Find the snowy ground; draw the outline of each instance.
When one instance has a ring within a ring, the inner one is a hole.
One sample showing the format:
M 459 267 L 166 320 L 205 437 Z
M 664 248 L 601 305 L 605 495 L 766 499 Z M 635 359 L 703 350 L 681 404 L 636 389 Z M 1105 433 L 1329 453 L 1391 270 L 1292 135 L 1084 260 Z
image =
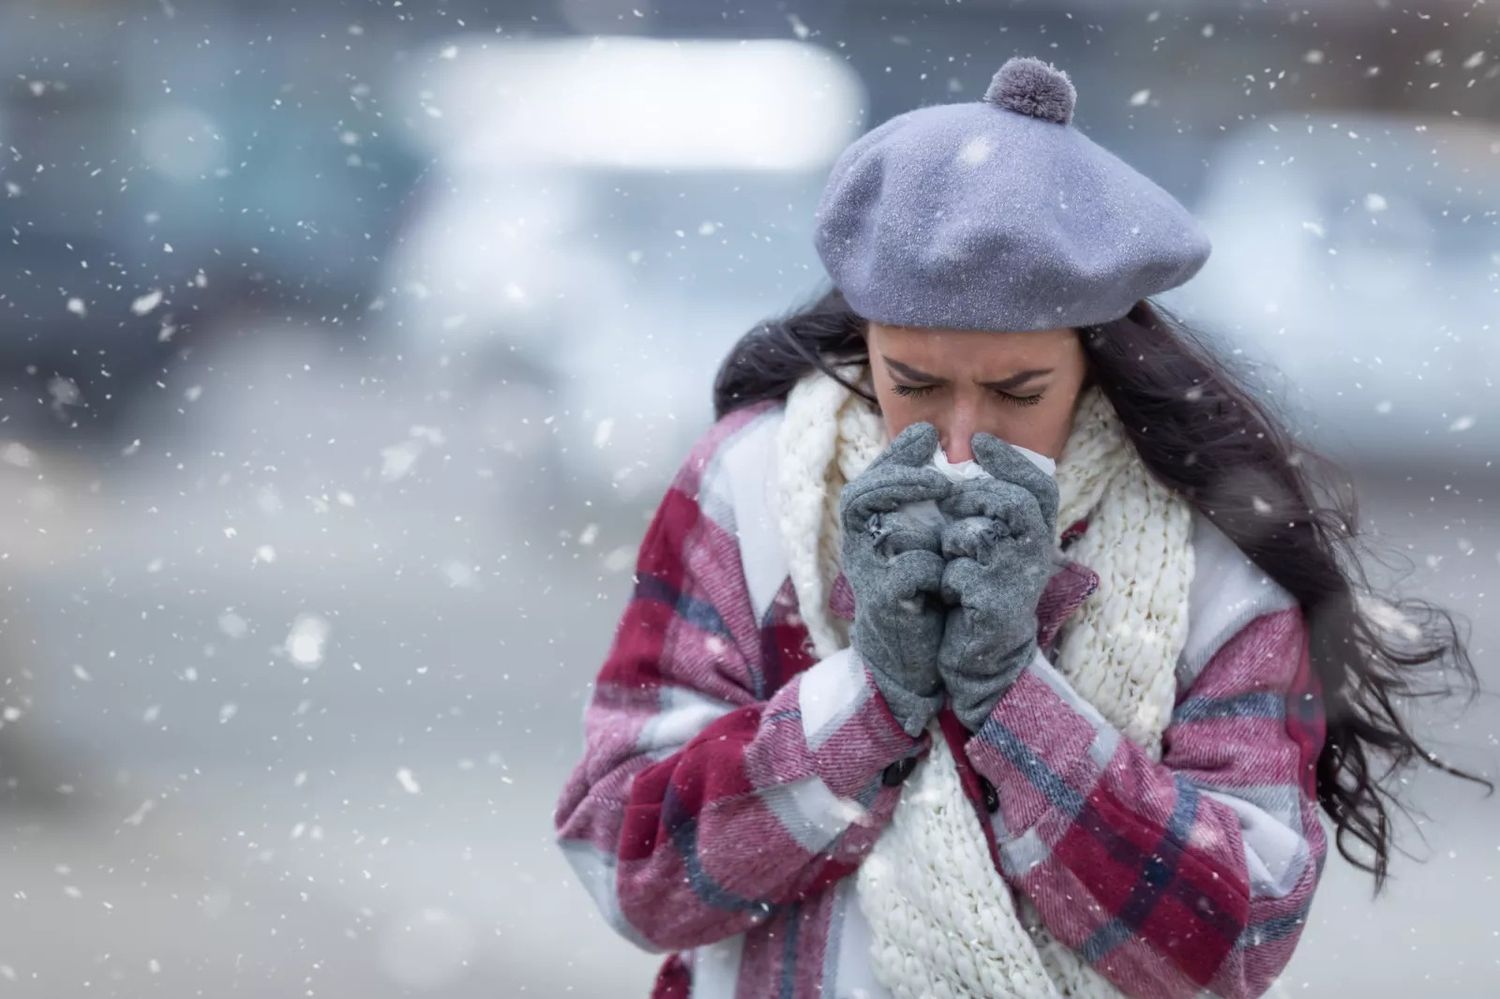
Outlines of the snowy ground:
M 644 526 L 646 503 L 608 504 L 609 492 L 572 495 L 521 442 L 493 430 L 464 397 L 309 346 L 280 345 L 274 355 L 213 358 L 139 414 L 141 445 L 106 469 L 73 467 L 54 454 L 7 451 L 1 481 L 0 566 L 8 567 L 0 703 L 20 710 L 0 727 L 0 764 L 16 780 L 0 816 L 0 993 L 21 996 L 348 996 L 644 995 L 658 958 L 637 953 L 604 928 L 551 842 L 551 805 L 579 747 L 578 710 L 629 587 L 628 552 Z M 1500 914 L 1493 905 L 1500 866 L 1500 801 L 1425 770 L 1411 788 L 1432 817 L 1425 846 L 1401 826 L 1423 865 L 1398 857 L 1389 894 L 1372 903 L 1368 879 L 1333 861 L 1282 994 L 1491 996 L 1500 973 Z M 1474 658 L 1491 683 L 1500 631 L 1485 610 L 1500 576 L 1499 488 L 1484 496 L 1371 478 L 1365 515 L 1410 546 L 1428 593 L 1474 618 Z M 1484 700 L 1434 742 L 1468 766 L 1491 766 L 1497 712 Z

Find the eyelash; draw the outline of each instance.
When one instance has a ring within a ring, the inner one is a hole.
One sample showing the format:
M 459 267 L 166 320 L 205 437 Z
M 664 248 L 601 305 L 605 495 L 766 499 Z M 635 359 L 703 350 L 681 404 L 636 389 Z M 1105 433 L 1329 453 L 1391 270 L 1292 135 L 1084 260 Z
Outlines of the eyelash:
M 1003 399 L 1016 405 L 1023 406 L 1029 406 L 1040 402 L 1043 397 L 1043 392 L 1030 396 L 1018 396 L 998 390 L 992 390 Z M 900 395 L 910 397 L 923 397 L 935 390 L 937 386 L 930 386 L 914 387 L 893 383 L 893 390 Z

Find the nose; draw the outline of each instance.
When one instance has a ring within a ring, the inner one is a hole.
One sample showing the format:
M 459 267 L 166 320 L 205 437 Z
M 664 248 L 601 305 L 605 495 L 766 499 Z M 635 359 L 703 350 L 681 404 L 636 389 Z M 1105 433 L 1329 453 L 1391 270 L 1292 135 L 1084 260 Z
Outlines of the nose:
M 940 436 L 942 449 L 951 463 L 959 463 L 973 459 L 972 436 L 977 430 L 973 414 L 961 408 L 956 408 L 947 421 L 943 432 Z
M 945 443 L 942 448 L 950 463 L 957 464 L 974 458 L 971 445 L 966 439 L 962 444 Z

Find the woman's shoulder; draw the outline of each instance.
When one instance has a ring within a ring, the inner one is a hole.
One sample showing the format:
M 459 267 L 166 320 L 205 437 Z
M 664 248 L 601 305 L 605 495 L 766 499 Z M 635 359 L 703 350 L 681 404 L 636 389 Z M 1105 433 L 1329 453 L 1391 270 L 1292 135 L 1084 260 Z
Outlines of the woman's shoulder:
M 676 487 L 694 495 L 706 489 L 722 493 L 727 497 L 742 489 L 747 479 L 763 481 L 766 467 L 774 455 L 775 429 L 780 425 L 785 403 L 779 399 L 758 401 L 736 409 L 716 419 L 694 439 L 677 473 Z
M 1294 595 L 1253 562 L 1208 515 L 1194 508 L 1191 539 L 1194 551 L 1194 572 L 1189 591 L 1189 633 L 1177 667 L 1180 686 L 1188 686 L 1218 649 L 1254 619 L 1268 613 L 1299 606 Z
M 697 437 L 672 486 L 690 498 L 696 509 L 695 516 L 710 518 L 720 529 L 717 536 L 736 546 L 735 557 L 743 574 L 758 621 L 785 581 L 788 569 L 779 534 L 776 472 L 778 431 L 784 414 L 784 400 L 772 399 L 750 404 L 723 415 Z

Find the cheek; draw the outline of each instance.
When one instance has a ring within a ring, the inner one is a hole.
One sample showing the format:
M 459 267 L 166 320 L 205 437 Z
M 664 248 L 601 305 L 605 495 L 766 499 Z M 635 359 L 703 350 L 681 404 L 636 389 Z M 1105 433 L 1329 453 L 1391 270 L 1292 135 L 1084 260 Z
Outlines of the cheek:
M 994 414 L 993 421 L 997 428 L 989 431 L 1004 440 L 1055 458 L 1061 451 L 1071 430 L 1072 404 L 1070 399 L 1057 399 L 1045 398 L 1040 403 L 1023 407 L 1000 401 Z
M 922 421 L 935 422 L 934 408 L 930 400 L 919 397 L 909 397 L 898 394 L 880 379 L 876 381 L 876 395 L 887 431 L 892 440 L 911 424 Z
M 881 412 L 889 439 L 894 440 L 908 425 L 925 420 L 932 421 L 930 416 L 919 413 L 910 401 L 898 397 L 894 400 L 882 398 L 881 403 Z

